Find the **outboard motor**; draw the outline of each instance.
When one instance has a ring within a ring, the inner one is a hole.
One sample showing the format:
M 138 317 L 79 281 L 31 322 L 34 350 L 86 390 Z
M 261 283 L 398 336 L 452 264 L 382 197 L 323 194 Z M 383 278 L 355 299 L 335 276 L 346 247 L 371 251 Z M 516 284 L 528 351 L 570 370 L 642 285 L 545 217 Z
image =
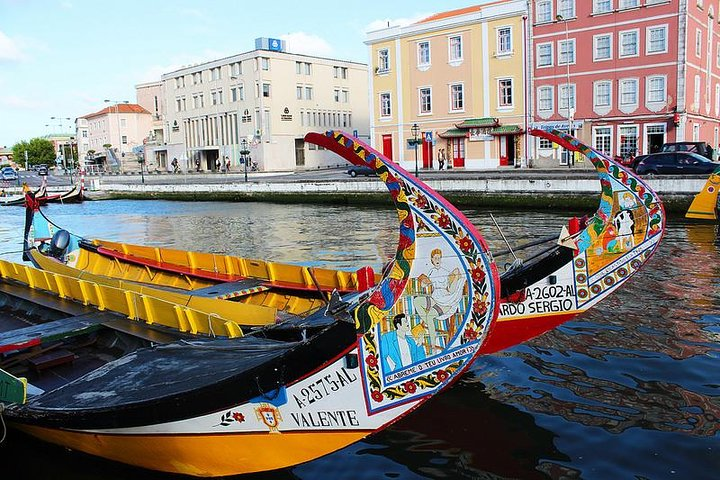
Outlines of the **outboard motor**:
M 52 257 L 60 259 L 64 254 L 68 247 L 70 242 L 70 235 L 68 231 L 61 229 L 54 233 L 51 240 L 49 253 Z

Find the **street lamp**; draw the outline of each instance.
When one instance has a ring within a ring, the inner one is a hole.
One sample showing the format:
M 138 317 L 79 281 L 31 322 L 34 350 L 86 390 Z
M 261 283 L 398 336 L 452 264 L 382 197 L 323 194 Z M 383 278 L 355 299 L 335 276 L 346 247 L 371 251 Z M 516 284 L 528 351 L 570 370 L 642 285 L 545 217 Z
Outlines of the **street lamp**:
M 420 127 L 419 127 L 417 123 L 414 123 L 411 128 L 411 131 L 414 137 L 413 142 L 415 153 L 415 175 L 418 179 L 419 178 L 418 167 L 418 156 L 417 151 L 418 139 L 418 135 Z
M 555 19 L 559 22 L 564 22 L 565 28 L 565 52 L 566 74 L 566 97 L 567 107 L 568 129 L 568 135 L 573 135 L 572 128 L 573 116 L 570 103 L 570 55 L 569 42 L 568 19 L 565 19 L 562 15 L 558 14 Z M 572 164 L 571 159 L 573 154 L 569 150 L 565 150 L 567 153 L 567 160 L 568 168 L 571 168 Z
M 120 125 L 119 110 L 119 104 L 121 103 L 125 104 L 129 104 L 129 101 L 125 100 L 117 100 L 105 99 L 104 102 L 107 103 L 114 103 L 114 109 L 117 117 L 118 131 L 118 149 L 122 154 L 122 138 Z M 120 160 L 120 167 L 122 172 L 122 163 Z
M 242 160 L 243 158 L 244 170 L 245 182 L 247 182 L 247 166 L 249 159 L 248 155 L 250 152 L 247 147 L 248 147 L 248 143 L 246 139 L 244 137 L 241 142 L 241 148 L 240 153 Z

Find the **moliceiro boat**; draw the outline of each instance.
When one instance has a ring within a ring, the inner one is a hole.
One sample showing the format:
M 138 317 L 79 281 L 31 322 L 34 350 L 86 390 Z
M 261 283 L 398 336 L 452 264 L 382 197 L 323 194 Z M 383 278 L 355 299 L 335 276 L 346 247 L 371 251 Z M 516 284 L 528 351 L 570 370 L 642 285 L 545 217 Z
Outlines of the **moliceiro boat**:
M 43 216 L 27 217 L 26 254 L 42 269 L 1 262 L 2 290 L 34 298 L 41 293 L 92 311 L 0 334 L 3 416 L 12 426 L 48 442 L 148 469 L 200 476 L 222 476 L 282 468 L 315 459 L 383 429 L 453 383 L 480 353 L 499 311 L 499 275 L 485 242 L 474 226 L 456 209 L 432 189 L 365 144 L 338 131 L 322 135 L 309 134 L 307 140 L 347 157 L 354 164 L 372 167 L 387 186 L 398 213 L 399 239 L 395 255 L 376 282 L 372 274 L 342 294 L 325 292 L 332 283 L 302 270 L 302 280 L 285 281 L 268 271 L 255 276 L 227 258 L 226 271 L 172 263 L 172 258 L 139 261 L 136 252 L 115 255 L 112 262 L 157 269 L 171 285 L 158 285 L 145 276 L 114 278 L 81 270 L 81 252 L 101 248 L 40 221 Z M 241 301 L 274 289 L 277 296 L 289 291 L 288 303 L 305 296 L 314 301 L 306 311 L 266 317 L 282 309 L 263 301 Z M 432 301 L 437 321 L 448 327 L 434 333 L 414 305 Z M 218 309 L 222 301 L 244 310 L 243 318 L 233 317 L 233 308 Z M 63 367 L 63 375 L 48 377 L 37 370 Z M 224 287 L 234 292 L 234 302 L 221 298 Z M 184 285 L 172 276 L 192 277 Z M 205 280 L 208 271 L 221 275 Z M 56 359 L 44 357 L 60 350 Z
M 702 189 L 694 198 L 685 216 L 686 218 L 713 222 L 717 222 L 718 218 L 718 196 L 720 185 L 720 167 L 711 173 Z

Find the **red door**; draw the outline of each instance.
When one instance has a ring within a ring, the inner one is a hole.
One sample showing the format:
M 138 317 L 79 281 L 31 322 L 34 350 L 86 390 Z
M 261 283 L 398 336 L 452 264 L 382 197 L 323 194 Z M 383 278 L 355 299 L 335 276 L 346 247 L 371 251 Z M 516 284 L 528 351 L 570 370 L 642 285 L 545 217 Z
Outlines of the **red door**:
M 393 159 L 393 154 L 392 134 L 382 135 L 382 152 L 384 156 L 391 160 Z
M 422 140 L 423 138 L 422 149 L 422 164 L 424 169 L 428 169 L 433 167 L 433 151 L 432 142 L 428 142 L 424 133 L 423 132 Z
M 465 166 L 465 138 L 452 138 L 452 167 L 456 168 Z

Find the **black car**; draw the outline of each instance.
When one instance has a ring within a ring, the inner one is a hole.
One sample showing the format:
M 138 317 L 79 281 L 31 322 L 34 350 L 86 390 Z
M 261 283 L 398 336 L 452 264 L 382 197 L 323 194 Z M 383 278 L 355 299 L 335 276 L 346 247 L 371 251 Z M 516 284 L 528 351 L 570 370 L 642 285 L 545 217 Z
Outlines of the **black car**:
M 720 164 L 713 162 L 698 154 L 687 152 L 665 152 L 639 156 L 636 159 L 636 172 L 641 175 L 652 174 L 674 174 L 678 175 L 687 174 L 708 174 L 715 170 Z
M 353 165 L 347 169 L 346 173 L 352 177 L 355 177 L 359 175 L 369 176 L 377 174 L 372 168 L 365 166 L 361 166 Z
M 43 164 L 37 165 L 36 170 L 36 171 L 38 175 L 44 176 L 48 175 L 48 169 L 47 165 Z

